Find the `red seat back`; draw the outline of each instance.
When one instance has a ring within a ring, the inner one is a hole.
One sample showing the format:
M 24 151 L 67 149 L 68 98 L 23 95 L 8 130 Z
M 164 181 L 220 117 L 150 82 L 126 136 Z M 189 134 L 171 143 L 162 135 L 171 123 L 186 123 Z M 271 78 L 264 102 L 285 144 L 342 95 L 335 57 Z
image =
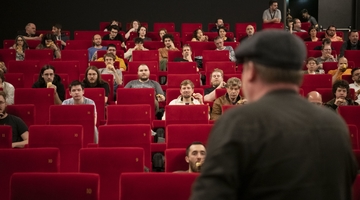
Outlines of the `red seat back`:
M 12 148 L 12 127 L 7 125 L 1 125 L 0 128 L 0 149 L 3 148 Z
M 7 108 L 7 113 L 14 115 L 22 119 L 28 127 L 35 124 L 35 105 L 33 104 L 18 104 L 14 105 L 8 105 Z
M 166 149 L 165 152 L 165 161 L 166 159 L 165 166 L 165 172 L 185 171 L 188 170 L 189 166 L 185 159 L 186 155 L 186 148 L 173 148 L 169 149 Z
M 209 109 L 207 105 L 193 105 L 189 106 L 181 105 L 168 105 L 165 107 L 166 115 L 166 125 L 173 124 L 208 124 L 209 113 Z
M 168 33 L 169 32 L 175 32 L 175 23 L 171 22 L 167 23 L 161 22 L 155 22 L 153 25 L 153 30 L 154 32 L 158 32 L 162 29 L 166 29 Z
M 116 124 L 152 124 L 151 107 L 150 105 L 144 104 L 134 104 L 132 105 L 111 105 L 107 106 L 107 125 Z
M 208 137 L 210 133 L 213 126 L 212 124 L 170 124 L 172 125 L 167 125 L 166 130 L 166 145 L 167 149 L 174 148 L 187 148 L 192 142 L 197 141 L 201 142 L 206 146 L 208 139 Z

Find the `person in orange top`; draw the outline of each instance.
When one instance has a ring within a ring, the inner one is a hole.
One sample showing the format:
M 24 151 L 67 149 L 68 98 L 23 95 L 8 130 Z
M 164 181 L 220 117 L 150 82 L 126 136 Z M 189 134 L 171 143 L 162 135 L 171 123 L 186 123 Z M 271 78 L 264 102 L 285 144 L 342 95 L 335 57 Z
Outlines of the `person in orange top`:
M 116 46 L 113 44 L 109 44 L 107 47 L 107 53 L 111 53 L 115 56 L 115 60 L 113 61 L 117 62 L 115 61 L 119 62 L 119 69 L 122 71 L 126 71 L 127 67 L 124 61 L 125 60 L 121 58 L 116 55 Z M 96 59 L 96 61 L 103 61 L 104 63 L 104 57 L 103 57 Z M 93 55 L 97 57 L 97 53 L 96 53 Z
M 329 70 L 328 73 L 332 75 L 332 83 L 333 83 L 338 80 L 342 80 L 342 75 L 351 75 L 351 70 L 352 69 L 348 68 L 348 62 L 346 58 L 344 57 L 340 57 L 338 61 L 338 69 L 334 70 Z
M 325 35 L 325 37 L 331 39 L 332 42 L 343 41 L 343 38 L 339 36 L 337 36 L 336 31 L 336 27 L 334 25 L 330 25 L 327 29 Z

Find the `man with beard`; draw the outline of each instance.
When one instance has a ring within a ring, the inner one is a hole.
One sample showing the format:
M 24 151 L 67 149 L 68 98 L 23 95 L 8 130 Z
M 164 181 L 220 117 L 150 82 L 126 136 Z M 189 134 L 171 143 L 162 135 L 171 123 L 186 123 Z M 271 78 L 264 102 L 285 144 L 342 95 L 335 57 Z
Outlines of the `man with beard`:
M 318 22 L 317 21 L 314 17 L 309 14 L 307 9 L 304 9 L 301 11 L 303 19 L 307 20 L 307 22 L 308 22 L 318 30 L 319 28 Z
M 332 82 L 333 84 L 336 80 L 340 80 L 342 79 L 342 75 L 351 75 L 351 70 L 352 69 L 348 68 L 348 60 L 344 57 L 340 57 L 342 58 L 339 58 L 337 66 L 338 66 L 338 69 L 334 70 L 329 70 L 328 73 L 332 75 Z
M 100 74 L 98 69 L 94 66 L 89 66 L 86 70 L 85 77 L 83 81 L 84 87 L 87 88 L 104 88 L 105 92 L 105 102 L 107 102 L 109 93 L 110 91 L 109 85 L 107 82 L 103 81 Z
M 343 39 L 344 38 L 337 36 L 336 31 L 336 27 L 334 25 L 330 25 L 327 29 L 325 33 L 325 38 L 328 38 L 333 42 L 341 41 L 342 43 Z
M 193 142 L 186 148 L 186 152 L 185 161 L 190 164 L 188 170 L 184 171 L 175 171 L 175 173 L 182 173 L 180 172 L 187 173 L 198 173 L 201 171 L 201 167 L 205 160 L 206 156 L 206 149 L 204 145 L 200 142 Z
M 220 27 L 224 27 L 224 24 L 223 19 L 220 18 L 216 20 L 215 26 L 211 28 L 210 32 L 218 32 L 218 31 Z
M 251 25 L 249 25 L 247 26 L 245 31 L 246 31 L 247 36 L 244 37 L 240 39 L 240 43 L 241 42 L 246 39 L 252 37 L 254 35 L 255 31 L 254 27 Z
M 227 80 L 226 87 L 227 93 L 224 95 L 220 97 L 215 100 L 212 108 L 210 120 L 217 120 L 222 114 L 222 106 L 225 105 L 240 105 L 245 104 L 247 100 L 242 98 L 240 95 L 241 84 L 241 80 L 239 78 L 233 77 Z
M 24 122 L 23 121 L 23 120 L 13 115 L 8 114 L 6 111 L 7 104 L 6 101 L 6 95 L 4 91 L 0 91 L 0 125 L 7 125 L 11 126 L 12 130 L 12 147 L 15 148 L 23 148 L 27 143 L 28 145 L 28 139 L 29 135 L 28 128 Z
M 156 99 L 155 100 L 155 104 L 156 112 L 159 112 L 159 107 L 158 102 L 166 101 L 165 100 L 165 98 L 164 93 L 159 83 L 153 80 L 151 80 L 149 79 L 150 75 L 150 72 L 148 66 L 144 64 L 141 64 L 138 68 L 138 80 L 133 80 L 127 83 L 124 88 L 154 88 L 155 92 Z
M 360 50 L 359 36 L 359 32 L 356 30 L 351 30 L 348 37 L 349 39 L 343 43 L 342 47 L 340 51 L 340 56 L 344 56 L 345 50 Z
M 338 106 L 357 105 L 358 105 L 358 103 L 353 101 L 352 99 L 348 98 L 349 90 L 349 84 L 347 81 L 343 80 L 337 80 L 333 85 L 332 90 L 334 97 L 324 105 L 336 111 L 338 107 Z
M 88 52 L 89 56 L 88 59 L 90 62 L 94 54 L 97 50 L 106 50 L 106 46 L 103 46 L 101 45 L 102 41 L 101 36 L 99 34 L 95 34 L 93 37 L 93 47 L 88 48 Z
M 269 3 L 269 9 L 266 9 L 263 13 L 263 23 L 280 23 L 281 21 L 281 12 L 278 8 L 278 2 L 275 0 L 270 0 Z
M 355 91 L 355 93 L 358 97 L 359 98 L 355 101 L 360 104 L 360 68 L 353 68 L 351 72 L 352 78 L 352 79 L 354 82 L 349 85 L 349 87 L 354 89 Z
M 66 41 L 69 40 L 69 36 L 63 35 L 61 34 L 62 26 L 61 24 L 56 24 L 52 26 L 52 33 L 56 36 L 56 40 L 61 41 L 62 48 L 63 50 L 66 46 Z
M 215 93 L 215 89 L 225 88 L 226 83 L 223 80 L 223 70 L 216 68 L 211 74 L 211 88 L 208 88 L 204 90 L 204 101 L 208 101 L 210 102 L 214 101 L 216 97 Z

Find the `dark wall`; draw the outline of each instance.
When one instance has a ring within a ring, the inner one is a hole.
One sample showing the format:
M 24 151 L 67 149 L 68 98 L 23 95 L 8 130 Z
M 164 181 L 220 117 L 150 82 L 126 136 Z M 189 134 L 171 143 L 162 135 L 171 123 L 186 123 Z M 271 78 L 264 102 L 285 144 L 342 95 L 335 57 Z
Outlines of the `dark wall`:
M 150 31 L 152 31 L 152 22 L 176 22 L 176 30 L 180 31 L 180 24 L 183 22 L 198 22 L 202 23 L 205 31 L 207 28 L 207 23 L 215 21 L 218 17 L 222 18 L 231 25 L 231 31 L 233 31 L 235 22 L 257 22 L 259 28 L 262 22 L 262 14 L 264 10 L 268 8 L 268 0 L 224 0 L 220 1 L 184 0 L 177 1 L 159 0 L 154 1 L 148 0 L 139 0 L 135 1 L 127 0 L 112 1 L 108 0 L 99 1 L 95 0 L 81 1 L 72 0 L 50 1 L 39 0 L 35 1 L 10 1 L 2 2 L 2 10 L 0 13 L 0 27 L 7 27 L 4 29 L 0 30 L 0 40 L 9 39 L 14 38 L 18 30 L 23 30 L 25 25 L 29 22 L 35 23 L 38 30 L 50 30 L 53 23 L 60 22 L 63 26 L 63 30 L 99 30 L 99 22 L 113 19 L 117 19 L 124 24 L 136 19 L 150 23 Z M 279 7 L 281 10 L 284 5 L 280 0 Z
M 289 7 L 291 10 L 291 14 L 293 18 L 298 18 L 302 21 L 308 21 L 303 19 L 302 20 L 302 16 L 301 12 L 303 9 L 307 9 L 309 14 L 317 19 L 318 19 L 318 0 L 306 0 L 308 1 L 300 0 L 289 0 Z
M 354 19 L 353 12 L 353 4 L 355 0 L 319 0 L 319 23 L 324 27 L 322 28 L 326 28 L 330 25 L 334 25 L 338 28 L 346 28 L 353 23 Z

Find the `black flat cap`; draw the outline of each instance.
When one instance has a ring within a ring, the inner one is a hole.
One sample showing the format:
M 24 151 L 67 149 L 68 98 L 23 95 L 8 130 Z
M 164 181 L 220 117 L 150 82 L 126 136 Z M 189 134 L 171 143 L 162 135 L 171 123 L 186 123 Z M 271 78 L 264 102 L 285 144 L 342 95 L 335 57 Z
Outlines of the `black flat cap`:
M 243 63 L 245 59 L 250 60 L 263 65 L 267 67 L 280 68 L 292 70 L 301 70 L 303 63 L 306 58 L 306 48 L 304 43 L 299 37 L 292 34 L 286 31 L 277 29 L 266 29 L 266 30 L 258 32 L 252 37 L 245 40 L 239 46 L 235 51 L 235 55 L 238 63 Z

